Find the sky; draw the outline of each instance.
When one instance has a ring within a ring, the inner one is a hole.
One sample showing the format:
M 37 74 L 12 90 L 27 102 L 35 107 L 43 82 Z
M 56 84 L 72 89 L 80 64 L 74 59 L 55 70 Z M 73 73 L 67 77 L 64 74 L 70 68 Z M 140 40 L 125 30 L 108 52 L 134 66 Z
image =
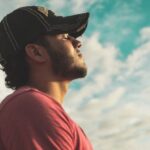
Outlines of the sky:
M 83 79 L 79 79 L 71 83 L 69 91 L 65 98 L 65 101 L 63 105 L 68 114 L 84 129 L 92 143 L 95 150 L 144 150 L 150 150 L 150 98 L 150 80 L 150 22 L 149 18 L 150 12 L 149 5 L 150 7 L 150 1 L 146 0 L 69 0 L 71 1 L 63 0 L 10 0 L 5 0 L 5 4 L 2 0 L 0 0 L 0 20 L 8 13 L 21 6 L 30 5 L 37 5 L 44 6 L 52 10 L 57 13 L 65 16 L 85 12 L 90 12 L 90 15 L 88 27 L 84 35 L 80 39 L 82 42 L 82 46 L 81 50 L 88 67 L 88 75 Z M 0 71 L 0 101 L 7 95 L 13 91 L 5 87 L 4 80 L 5 74 Z

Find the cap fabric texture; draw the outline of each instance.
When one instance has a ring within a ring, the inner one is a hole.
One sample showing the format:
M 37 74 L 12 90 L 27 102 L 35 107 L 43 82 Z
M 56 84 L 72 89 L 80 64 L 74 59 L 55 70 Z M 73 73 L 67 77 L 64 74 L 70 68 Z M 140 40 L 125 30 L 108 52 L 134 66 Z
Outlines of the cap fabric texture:
M 22 7 L 15 10 L 9 14 L 5 16 L 1 22 L 0 23 L 0 61 L 2 60 L 4 55 L 9 54 L 16 53 L 21 50 L 29 43 L 33 41 L 38 37 L 41 35 L 48 34 L 52 35 L 56 34 L 67 33 L 76 38 L 77 37 L 81 35 L 82 35 L 86 28 L 88 23 L 89 13 L 84 13 L 65 17 L 61 16 L 56 16 L 55 13 L 48 9 L 44 7 L 36 6 L 25 6 L 27 7 Z M 8 45 L 10 49 L 5 49 L 1 50 L 1 44 L 5 44 L 4 43 Z

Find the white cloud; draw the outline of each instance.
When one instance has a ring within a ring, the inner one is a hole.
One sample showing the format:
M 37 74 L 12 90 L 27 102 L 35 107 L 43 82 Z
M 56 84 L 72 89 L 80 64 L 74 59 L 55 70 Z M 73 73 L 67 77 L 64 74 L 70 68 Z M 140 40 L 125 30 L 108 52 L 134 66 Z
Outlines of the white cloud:
M 118 87 L 116 88 L 109 93 L 109 94 L 104 97 L 102 97 L 101 101 L 103 101 L 102 107 L 105 108 L 110 108 L 116 105 L 118 101 L 122 98 L 123 94 L 127 91 L 125 91 L 125 87 Z
M 140 31 L 140 40 L 139 38 L 140 41 L 138 42 L 145 42 L 150 41 L 150 27 L 149 26 L 144 28 Z
M 26 6 L 27 5 L 31 5 L 35 4 L 35 0 L 10 0 L 12 1 L 8 0 L 4 0 L 6 1 L 0 1 L 0 7 L 1 5 L 0 14 L 0 20 L 6 15 L 19 7 Z
M 114 5 L 114 9 L 110 10 L 109 11 L 105 13 L 103 20 L 99 23 L 96 23 L 94 26 L 98 29 L 99 29 L 102 35 L 102 39 L 104 39 L 104 41 L 109 41 L 113 43 L 114 44 L 118 45 L 123 42 L 127 40 L 133 33 L 134 29 L 133 30 L 133 25 L 138 23 L 142 21 L 143 17 L 142 14 L 139 13 L 138 8 L 141 6 L 137 3 L 131 2 L 131 5 L 124 1 L 117 1 Z M 97 20 L 99 19 L 97 16 Z
M 12 0 L 13 2 L 13 6 L 16 8 L 25 6 L 29 6 L 35 4 L 35 0 Z M 10 2 L 10 1 L 9 0 L 9 2 Z
M 72 4 L 73 8 L 72 6 L 72 11 L 75 13 L 83 11 L 85 11 L 86 7 L 91 5 L 95 2 L 97 1 L 95 0 L 89 0 L 91 1 L 87 0 L 72 0 Z
M 86 45 L 83 48 L 83 52 L 89 68 L 89 73 L 92 73 L 96 68 L 100 71 L 101 69 L 101 72 L 106 72 L 108 74 L 114 74 L 118 73 L 119 69 L 120 69 L 121 61 L 117 60 L 117 57 L 119 57 L 120 53 L 118 49 L 111 44 L 109 43 L 105 43 L 107 44 L 103 45 L 99 42 L 99 38 L 100 36 L 98 32 L 96 32 L 88 38 L 84 38 L 83 45 Z M 90 55 L 90 60 L 89 58 Z M 84 51 L 85 49 L 85 53 Z
M 131 76 L 136 75 L 141 76 L 142 74 L 144 78 L 144 72 L 146 76 L 147 72 L 149 76 L 150 73 L 147 71 L 150 71 L 150 69 L 149 65 L 146 65 L 149 63 L 150 53 L 150 37 L 149 39 L 150 33 L 149 34 L 150 28 L 144 28 L 140 31 L 141 35 L 138 40 L 142 42 L 137 49 L 135 49 L 131 55 L 130 54 L 127 60 L 126 59 L 126 63 L 125 67 L 129 69 L 125 72 L 125 76 Z M 143 40 L 145 41 L 143 44 Z
M 60 11 L 67 6 L 69 2 L 66 0 L 60 0 L 62 1 L 58 0 L 49 0 L 51 1 L 47 1 L 50 7 L 47 7 L 50 9 L 55 12 L 56 12 L 56 15 L 59 15 Z

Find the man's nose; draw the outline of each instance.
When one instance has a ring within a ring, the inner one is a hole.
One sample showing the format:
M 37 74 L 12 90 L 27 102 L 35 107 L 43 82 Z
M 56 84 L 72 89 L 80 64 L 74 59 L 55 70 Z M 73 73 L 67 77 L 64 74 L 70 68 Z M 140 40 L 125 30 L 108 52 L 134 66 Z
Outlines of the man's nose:
M 80 48 L 82 46 L 81 42 L 73 37 L 70 37 L 70 41 L 71 40 L 74 47 L 75 48 Z

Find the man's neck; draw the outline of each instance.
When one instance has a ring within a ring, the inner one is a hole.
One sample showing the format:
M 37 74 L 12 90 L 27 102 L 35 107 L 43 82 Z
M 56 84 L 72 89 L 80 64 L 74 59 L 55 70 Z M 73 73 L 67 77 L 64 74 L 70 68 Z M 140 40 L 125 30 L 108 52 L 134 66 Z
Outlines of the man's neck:
M 36 88 L 41 91 L 47 94 L 55 100 L 61 104 L 62 102 L 63 104 L 64 98 L 64 97 L 68 89 L 69 83 L 68 81 L 51 81 L 46 83 L 34 82 L 30 82 L 28 85 L 32 87 Z
M 62 81 L 64 82 L 50 82 L 48 85 L 47 91 L 44 92 L 46 93 L 52 97 L 53 98 L 60 103 L 63 103 L 65 95 L 66 95 L 68 88 L 69 84 L 70 83 L 66 82 Z

